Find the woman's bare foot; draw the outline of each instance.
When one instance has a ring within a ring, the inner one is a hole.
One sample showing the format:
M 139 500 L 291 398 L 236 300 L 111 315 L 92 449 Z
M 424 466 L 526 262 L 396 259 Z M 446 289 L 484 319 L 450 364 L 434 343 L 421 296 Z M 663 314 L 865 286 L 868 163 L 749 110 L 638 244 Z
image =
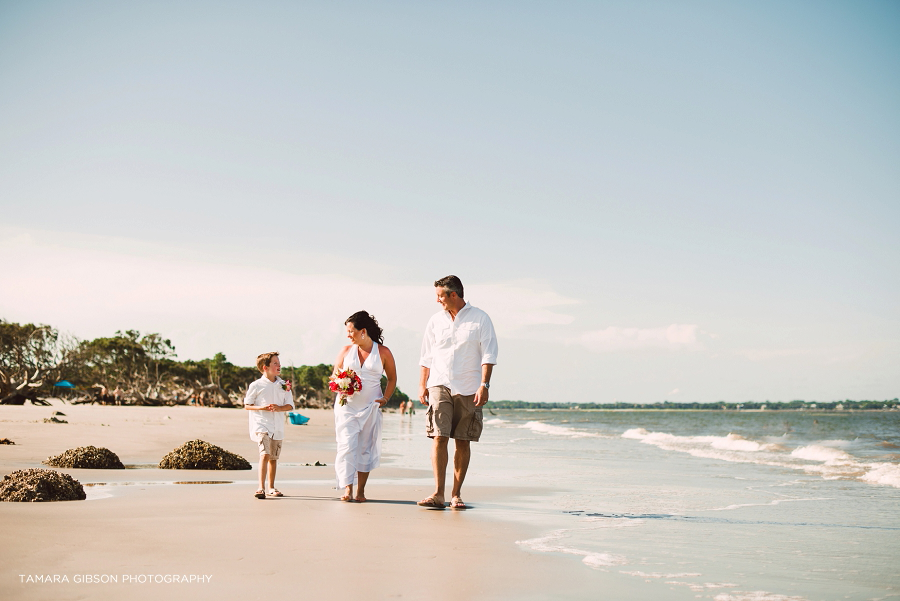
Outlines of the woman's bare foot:
M 351 502 L 353 499 L 353 489 L 352 485 L 345 487 L 345 491 L 344 495 L 340 497 L 340 500 L 346 502 Z
M 366 502 L 367 498 L 365 497 L 364 493 L 360 492 L 355 496 L 355 501 L 362 503 Z

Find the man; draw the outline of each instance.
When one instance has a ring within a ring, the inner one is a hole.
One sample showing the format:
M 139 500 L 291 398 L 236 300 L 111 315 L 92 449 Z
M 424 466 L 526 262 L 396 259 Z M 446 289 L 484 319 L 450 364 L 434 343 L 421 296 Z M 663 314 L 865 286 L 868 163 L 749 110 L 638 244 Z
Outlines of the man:
M 432 462 L 436 485 L 435 494 L 417 503 L 421 506 L 444 509 L 445 505 L 445 480 L 448 461 L 448 439 L 453 438 L 455 442 L 453 487 L 451 493 L 451 508 L 466 509 L 461 497 L 461 489 L 470 461 L 470 442 L 479 440 L 483 425 L 482 408 L 488 401 L 492 370 L 497 361 L 498 346 L 492 322 L 486 313 L 465 301 L 463 285 L 458 277 L 451 275 L 437 280 L 434 284 L 438 302 L 444 309 L 432 316 L 426 328 L 421 349 L 419 399 L 423 405 L 428 405 L 427 418 L 427 435 L 433 439 Z

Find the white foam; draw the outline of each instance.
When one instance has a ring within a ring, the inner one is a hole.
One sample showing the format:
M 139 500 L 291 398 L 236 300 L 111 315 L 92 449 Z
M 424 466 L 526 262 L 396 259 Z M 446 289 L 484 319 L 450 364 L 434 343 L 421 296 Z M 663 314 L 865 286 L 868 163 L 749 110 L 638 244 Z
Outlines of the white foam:
M 605 553 L 600 553 L 598 554 L 590 554 L 584 557 L 581 561 L 586 565 L 595 569 L 599 568 L 627 564 L 627 559 L 623 556 Z
M 778 499 L 765 503 L 756 503 L 734 504 L 725 507 L 713 508 L 704 511 L 724 511 L 737 509 L 746 507 L 763 506 L 775 506 L 782 503 L 806 501 L 811 501 L 832 500 L 828 498 L 807 498 L 803 499 Z
M 559 426 L 536 421 L 530 421 L 520 426 L 520 428 L 529 429 L 535 432 L 551 435 L 560 436 L 564 436 L 572 438 L 591 437 L 597 437 L 597 434 L 583 431 L 571 427 L 563 426 Z
M 812 461 L 818 461 L 826 463 L 830 465 L 844 464 L 853 462 L 853 458 L 845 452 L 831 447 L 824 446 L 820 444 L 814 444 L 794 449 L 791 453 L 791 456 Z
M 900 465 L 887 463 L 866 463 L 844 451 L 833 447 L 842 445 L 847 441 L 831 440 L 799 447 L 789 451 L 783 445 L 756 442 L 735 434 L 724 436 L 680 436 L 662 432 L 649 432 L 642 428 L 634 428 L 624 432 L 620 437 L 635 440 L 667 450 L 687 453 L 693 456 L 731 462 L 752 463 L 800 470 L 817 475 L 825 479 L 855 479 L 874 484 L 886 485 L 900 488 Z
M 714 449 L 735 451 L 754 452 L 769 450 L 774 450 L 775 445 L 761 443 L 747 439 L 740 435 L 731 433 L 726 436 L 678 436 L 661 432 L 649 432 L 642 428 L 629 429 L 620 436 L 633 439 L 665 448 L 672 447 L 668 450 L 679 450 L 686 445 L 707 446 Z
M 507 420 L 506 420 L 499 418 L 493 418 L 482 422 L 486 425 L 500 425 L 508 423 Z
M 611 566 L 627 564 L 627 560 L 624 556 L 607 553 L 599 553 L 566 546 L 559 543 L 570 530 L 562 529 L 551 532 L 547 536 L 515 542 L 517 545 L 521 545 L 534 551 L 543 552 L 554 552 L 582 556 L 582 562 L 591 568 L 600 569 Z
M 665 581 L 666 584 L 685 586 L 696 592 L 704 591 L 708 589 L 723 588 L 733 588 L 739 585 L 732 583 L 696 583 L 677 581 Z
M 874 463 L 866 474 L 861 476 L 862 480 L 870 483 L 877 484 L 887 485 L 900 488 L 900 465 L 887 463 Z
M 806 598 L 798 596 L 790 596 L 760 591 L 754 591 L 750 592 L 744 591 L 734 591 L 730 593 L 720 593 L 714 597 L 714 601 L 808 601 Z
M 620 571 L 620 573 L 644 578 L 656 578 L 654 579 L 671 578 L 698 577 L 702 575 L 701 573 L 647 573 L 640 571 Z

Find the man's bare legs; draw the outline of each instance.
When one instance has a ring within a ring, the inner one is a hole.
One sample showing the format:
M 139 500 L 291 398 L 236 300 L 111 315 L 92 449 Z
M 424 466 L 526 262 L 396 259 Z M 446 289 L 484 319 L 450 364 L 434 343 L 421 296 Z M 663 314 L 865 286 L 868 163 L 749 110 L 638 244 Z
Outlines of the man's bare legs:
M 466 440 L 455 440 L 454 469 L 454 476 L 453 487 L 451 493 L 452 500 L 457 500 L 461 501 L 461 490 L 468 468 L 471 456 L 470 441 Z M 456 505 L 453 502 L 451 506 Z
M 443 504 L 445 500 L 445 488 L 446 472 L 449 458 L 448 449 L 448 437 L 435 437 L 432 452 L 432 462 L 436 485 L 435 492 L 431 497 L 436 504 Z M 461 494 L 461 490 L 468 468 L 471 456 L 470 441 L 460 440 L 455 440 L 454 467 L 453 486 L 451 492 L 451 497 L 458 498 Z
M 435 493 L 431 497 L 435 502 L 441 504 L 444 502 L 446 470 L 448 462 L 448 437 L 437 436 L 433 438 L 432 461 L 433 469 L 436 485 Z

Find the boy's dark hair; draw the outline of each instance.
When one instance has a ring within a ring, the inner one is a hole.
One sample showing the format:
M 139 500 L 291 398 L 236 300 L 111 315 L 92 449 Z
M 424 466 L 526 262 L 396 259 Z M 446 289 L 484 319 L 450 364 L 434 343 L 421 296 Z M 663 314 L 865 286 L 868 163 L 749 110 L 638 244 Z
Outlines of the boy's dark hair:
M 265 367 L 269 366 L 273 357 L 279 356 L 279 352 L 269 352 L 261 354 L 257 357 L 256 363 L 257 367 L 260 372 L 265 372 Z
M 448 275 L 434 282 L 434 287 L 443 287 L 448 292 L 455 292 L 459 298 L 464 298 L 464 289 L 461 281 L 456 275 Z

